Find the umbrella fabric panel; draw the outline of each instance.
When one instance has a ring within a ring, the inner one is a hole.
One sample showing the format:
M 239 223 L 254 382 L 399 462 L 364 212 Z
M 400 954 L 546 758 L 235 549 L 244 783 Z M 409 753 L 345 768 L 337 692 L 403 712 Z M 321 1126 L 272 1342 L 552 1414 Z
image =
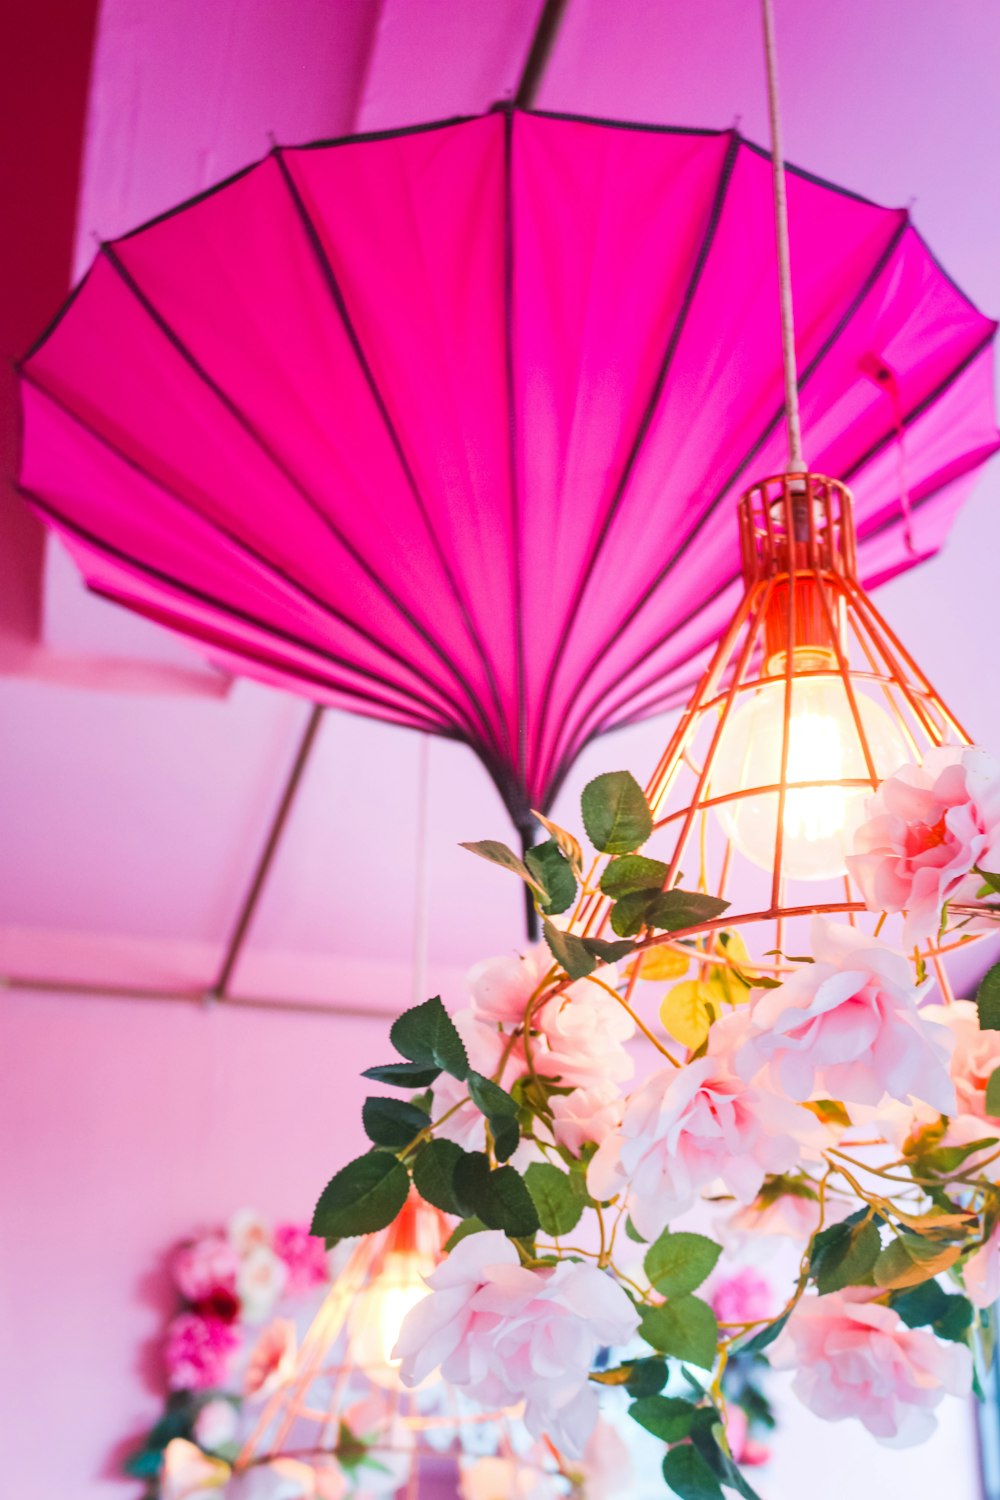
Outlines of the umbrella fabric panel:
M 742 486 L 786 460 L 769 161 L 734 133 L 646 129 L 501 109 L 479 119 L 280 151 L 215 190 L 109 246 L 24 370 L 26 433 L 23 485 L 41 512 L 68 537 L 92 586 L 187 635 L 218 661 L 324 701 L 468 740 L 490 769 L 517 821 L 549 800 L 572 759 L 592 736 L 675 702 L 726 620 L 740 586 L 733 504 Z M 938 547 L 972 470 L 997 444 L 987 350 L 994 330 L 938 267 L 906 217 L 792 171 L 788 184 L 803 419 L 810 463 L 855 485 L 865 576 L 885 577 Z M 901 477 L 914 505 L 915 551 L 904 542 Z

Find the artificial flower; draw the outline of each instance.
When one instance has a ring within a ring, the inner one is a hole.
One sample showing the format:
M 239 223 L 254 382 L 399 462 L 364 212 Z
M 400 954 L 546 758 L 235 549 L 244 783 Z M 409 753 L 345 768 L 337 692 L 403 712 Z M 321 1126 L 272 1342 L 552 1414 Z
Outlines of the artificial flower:
M 272 1237 L 270 1226 L 254 1209 L 244 1208 L 235 1212 L 230 1218 L 227 1229 L 228 1237 L 238 1254 L 243 1257 L 259 1246 L 270 1246 Z
M 767 1463 L 771 1457 L 771 1450 L 766 1446 L 756 1441 L 750 1434 L 750 1424 L 746 1413 L 742 1407 L 735 1403 L 730 1403 L 727 1410 L 726 1429 L 726 1436 L 732 1456 L 737 1465 L 746 1467 L 757 1466 Z
M 216 1452 L 234 1443 L 240 1430 L 236 1409 L 231 1401 L 223 1398 L 208 1400 L 200 1409 L 193 1424 L 193 1436 L 202 1449 Z
M 222 1293 L 232 1298 L 235 1293 L 240 1261 L 234 1246 L 221 1234 L 207 1234 L 178 1248 L 173 1258 L 171 1267 L 174 1280 L 183 1297 L 193 1304 L 208 1302 Z
M 237 1277 L 237 1292 L 241 1301 L 244 1320 L 251 1324 L 262 1322 L 268 1317 L 285 1287 L 288 1271 L 284 1262 L 268 1245 L 257 1244 L 243 1257 Z
M 803 1297 L 770 1350 L 770 1362 L 775 1369 L 795 1370 L 793 1389 L 806 1406 L 825 1420 L 838 1421 L 855 1416 L 884 1446 L 907 1447 L 926 1438 L 937 1426 L 932 1412 L 947 1393 L 965 1397 L 971 1389 L 972 1361 L 967 1346 L 942 1342 L 924 1329 L 909 1329 L 895 1310 L 870 1301 L 871 1291 L 854 1288 L 821 1296 Z
M 223 1460 L 206 1455 L 196 1444 L 180 1438 L 174 1438 L 164 1448 L 160 1477 L 160 1500 L 219 1500 L 220 1492 L 226 1488 L 231 1472 L 230 1465 Z
M 947 1068 L 953 1043 L 948 1031 L 925 1018 L 917 1007 L 921 992 L 914 987 L 908 961 L 857 930 L 816 917 L 811 927 L 814 962 L 800 965 L 776 988 L 757 991 L 752 999 L 747 1036 L 735 1053 L 735 1067 L 747 1082 L 769 1067 L 779 1088 L 793 1100 L 827 1099 L 875 1106 L 886 1096 L 899 1100 L 921 1099 L 945 1114 L 954 1109 L 954 1091 Z
M 168 1387 L 172 1390 L 198 1390 L 216 1387 L 224 1383 L 229 1358 L 239 1346 L 240 1334 L 232 1324 L 215 1317 L 186 1312 L 175 1316 L 168 1328 L 164 1354 Z
M 584 1450 L 580 1467 L 582 1474 L 584 1500 L 620 1500 L 631 1493 L 634 1480 L 633 1466 L 629 1448 L 616 1427 L 602 1418 L 597 1423 Z
M 720 1324 L 730 1326 L 761 1322 L 771 1317 L 773 1310 L 773 1295 L 769 1283 L 752 1268 L 747 1267 L 716 1280 L 708 1290 L 708 1300 Z
M 946 746 L 929 752 L 921 765 L 907 765 L 885 780 L 866 804 L 867 820 L 855 833 L 853 853 L 846 862 L 871 911 L 906 912 L 903 934 L 907 947 L 922 944 L 937 937 L 945 904 L 950 901 L 976 902 L 982 881 L 973 868 L 995 873 L 1000 865 L 1000 763 L 981 749 L 975 747 Z
M 729 1254 L 738 1254 L 749 1242 L 764 1238 L 789 1238 L 804 1245 L 820 1226 L 820 1204 L 817 1192 L 798 1179 L 792 1178 L 785 1185 L 768 1183 L 763 1191 L 750 1203 L 742 1206 L 718 1221 L 715 1232 Z M 856 1203 L 827 1193 L 822 1220 L 827 1227 L 855 1211 Z
M 486 959 L 476 964 L 467 974 L 465 983 L 469 995 L 471 1012 L 477 1020 L 495 1026 L 499 1024 L 509 1028 L 520 1026 L 532 995 L 539 987 L 546 973 L 552 966 L 552 957 L 545 945 L 536 945 L 522 955 L 502 955 Z
M 962 1277 L 967 1295 L 974 1306 L 980 1309 L 988 1309 L 1000 1299 L 1000 1224 L 997 1224 L 988 1239 L 967 1258 L 962 1268 Z
M 599 1145 L 616 1129 L 620 1121 L 623 1108 L 622 1094 L 615 1083 L 605 1080 L 587 1088 L 576 1088 L 568 1094 L 554 1094 L 549 1101 L 553 1116 L 552 1133 L 557 1144 L 575 1156 L 579 1156 L 585 1144 L 592 1143 Z
M 762 1087 L 745 1083 L 733 1073 L 725 1056 L 705 1056 L 681 1068 L 671 1067 L 654 1072 L 628 1099 L 620 1128 L 604 1140 L 587 1168 L 588 1189 L 593 1197 L 603 1202 L 627 1191 L 629 1211 L 639 1233 L 651 1241 L 673 1220 L 691 1208 L 704 1188 L 719 1179 L 740 1202 L 749 1203 L 757 1196 L 767 1174 L 789 1171 L 798 1161 L 802 1142 L 813 1134 L 817 1124 L 806 1111 Z
M 465 1237 L 427 1281 L 432 1292 L 406 1318 L 394 1354 L 401 1359 L 401 1377 L 407 1386 L 417 1385 L 439 1367 L 446 1381 L 466 1390 L 481 1405 L 502 1408 L 524 1400 L 526 1429 L 538 1439 L 545 1435 L 574 1457 L 580 1454 L 597 1418 L 597 1396 L 588 1379 L 598 1347 L 626 1343 L 638 1327 L 638 1315 L 623 1289 L 594 1266 L 567 1261 L 535 1271 L 522 1266 L 513 1243 L 497 1230 Z
M 295 1324 L 289 1320 L 278 1318 L 263 1329 L 251 1353 L 244 1377 L 244 1393 L 248 1396 L 260 1396 L 268 1394 L 287 1381 L 294 1372 L 297 1343 Z
M 276 1224 L 273 1234 L 272 1247 L 275 1253 L 285 1265 L 287 1273 L 285 1291 L 292 1295 L 299 1295 L 326 1284 L 330 1278 L 325 1244 L 322 1238 L 312 1235 L 304 1225 L 293 1223 Z
M 296 1459 L 281 1457 L 250 1466 L 232 1478 L 226 1490 L 226 1500 L 342 1500 L 348 1492 L 348 1481 L 336 1461 L 330 1459 L 311 1464 Z
M 634 1076 L 634 1062 L 624 1046 L 635 1034 L 635 1024 L 628 1012 L 605 986 L 614 987 L 614 970 L 602 969 L 596 979 L 592 976 L 578 982 L 540 1005 L 533 1019 L 533 1026 L 538 1032 L 538 1042 L 532 1044 L 532 1062 L 536 1072 L 565 1086 L 588 1089 L 604 1081 L 622 1082 Z

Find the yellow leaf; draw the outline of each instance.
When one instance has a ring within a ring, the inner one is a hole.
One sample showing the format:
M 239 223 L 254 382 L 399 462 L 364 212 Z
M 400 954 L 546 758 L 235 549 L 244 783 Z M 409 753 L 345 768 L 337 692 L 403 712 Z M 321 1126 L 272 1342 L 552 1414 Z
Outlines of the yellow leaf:
M 681 1044 L 693 1050 L 698 1048 L 707 1037 L 712 1023 L 721 1013 L 726 1003 L 723 988 L 713 981 L 690 980 L 676 984 L 665 996 L 660 1008 L 660 1018 L 666 1030 Z
M 744 1004 L 750 995 L 746 981 L 755 979 L 756 975 L 750 963 L 749 955 L 743 937 L 737 931 L 723 931 L 718 935 L 719 953 L 729 961 L 715 966 L 710 970 L 712 982 L 719 982 L 729 1005 Z
M 690 957 L 666 945 L 660 945 L 647 950 L 628 967 L 626 974 L 630 977 L 634 967 L 641 964 L 638 977 L 642 980 L 660 981 L 678 978 L 687 972 L 690 964 Z

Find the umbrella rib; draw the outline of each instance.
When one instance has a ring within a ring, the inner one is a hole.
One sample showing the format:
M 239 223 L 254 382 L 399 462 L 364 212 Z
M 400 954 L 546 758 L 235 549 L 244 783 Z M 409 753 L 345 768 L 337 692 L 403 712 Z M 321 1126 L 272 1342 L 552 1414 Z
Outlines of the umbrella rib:
M 149 563 L 140 560 L 120 548 L 91 532 L 64 514 L 49 500 L 28 487 L 18 485 L 18 492 L 33 506 L 51 519 L 56 525 L 99 553 L 223 615 L 247 624 L 350 673 L 359 672 L 351 663 L 320 646 L 275 625 L 261 626 L 260 622 L 248 613 L 178 579 Z M 392 691 L 426 708 L 412 693 L 387 682 Z M 356 691 L 331 680 L 316 676 L 317 684 L 327 681 L 334 691 Z M 371 699 L 388 708 L 397 707 L 386 700 L 370 695 Z M 231 648 L 237 654 L 251 654 L 242 644 Z M 114 589 L 103 589 L 105 593 L 114 594 Z
M 513 146 L 513 109 L 507 109 L 504 116 L 503 226 L 504 284 L 504 355 L 507 408 L 507 442 L 511 512 L 517 718 L 517 764 L 526 782 L 528 764 L 527 741 L 526 669 L 523 610 L 523 574 L 521 552 L 522 526 L 522 503 L 518 472 L 518 443 L 514 356 L 514 241 L 512 168 Z M 526 841 L 531 841 L 535 823 L 526 804 L 524 820 L 519 830 Z M 531 799 L 529 789 L 526 803 Z
M 300 224 L 303 229 L 351 348 L 394 451 L 436 557 L 457 605 L 469 639 L 482 665 L 497 718 L 497 726 L 505 739 L 509 739 L 500 693 L 493 667 L 474 622 L 466 600 L 451 569 L 428 513 L 424 499 L 402 442 L 346 304 L 346 299 L 317 226 L 280 148 L 273 154 Z M 463 682 L 471 700 L 482 710 L 469 685 Z
M 175 350 L 239 425 L 389 603 L 434 652 L 468 696 L 470 704 L 479 709 L 478 702 L 463 674 L 438 640 L 417 618 L 405 603 L 390 590 L 377 572 L 332 520 L 245 413 L 210 374 L 146 294 L 121 260 L 112 244 L 104 242 L 101 248 L 112 267 L 143 309 Z M 485 718 L 481 726 L 487 740 L 492 734 Z
M 713 497 L 694 525 L 617 627 L 614 634 L 616 640 L 627 630 L 670 574 L 763 446 L 781 423 L 784 413 L 783 399 L 765 426 Z M 820 367 L 876 285 L 899 245 L 908 226 L 908 216 L 903 215 L 895 226 L 891 235 L 846 309 L 816 353 L 799 374 L 800 391 Z M 584 724 L 605 697 L 617 688 L 673 634 L 672 629 L 667 636 L 661 636 L 616 676 L 578 719 L 579 724 Z M 597 667 L 600 658 L 596 653 L 588 662 L 573 696 L 574 700 Z
M 557 644 L 548 668 L 541 698 L 539 720 L 539 740 L 543 743 L 557 674 L 605 540 L 629 483 L 646 439 L 717 232 L 740 146 L 740 137 L 733 131 L 730 135 L 710 209 L 691 272 L 656 375 L 628 454 L 590 550 L 583 572 L 577 582 L 569 610 L 561 628 Z
M 285 586 L 376 649 L 406 671 L 417 677 L 421 675 L 403 655 L 363 629 L 333 605 L 283 569 L 272 556 L 263 554 L 221 521 L 200 510 L 178 490 L 150 472 L 145 465 L 96 428 L 62 398 L 42 383 L 32 371 L 24 370 L 20 378 L 38 392 L 101 447 L 207 528 L 220 536 L 236 550 L 275 575 Z M 361 664 L 352 664 L 349 658 L 339 658 L 342 666 L 391 690 L 406 693 L 419 702 L 424 701 L 409 689 Z M 423 679 L 464 724 L 470 733 L 474 731 L 462 705 L 440 685 Z M 269 628 L 266 621 L 259 619 L 255 622 L 263 631 Z

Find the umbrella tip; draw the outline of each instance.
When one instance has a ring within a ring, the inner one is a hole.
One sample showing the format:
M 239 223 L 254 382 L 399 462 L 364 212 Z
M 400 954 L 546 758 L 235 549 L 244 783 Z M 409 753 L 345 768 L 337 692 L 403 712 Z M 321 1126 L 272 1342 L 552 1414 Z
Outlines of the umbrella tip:
M 278 150 L 278 142 L 275 134 L 273 130 L 269 129 L 266 133 L 266 137 L 272 151 Z

